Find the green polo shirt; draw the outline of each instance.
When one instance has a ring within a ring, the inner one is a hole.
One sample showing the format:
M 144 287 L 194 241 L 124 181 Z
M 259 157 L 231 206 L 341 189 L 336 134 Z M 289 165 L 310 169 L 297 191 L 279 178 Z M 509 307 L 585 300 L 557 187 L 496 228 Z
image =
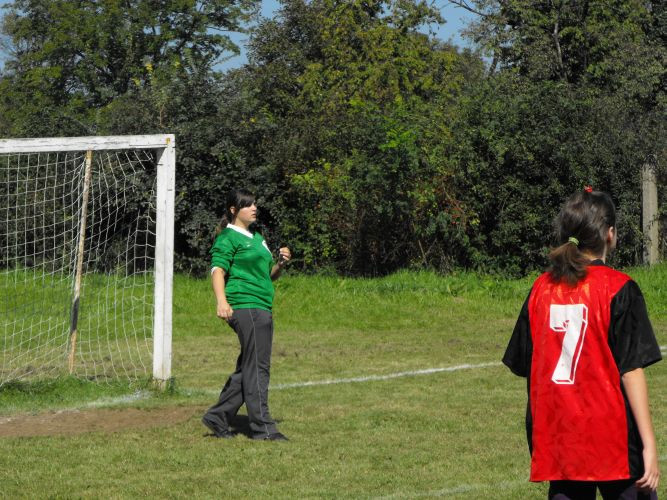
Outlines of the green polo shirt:
M 257 233 L 251 233 L 241 228 L 229 224 L 217 237 L 210 251 L 212 269 L 217 267 L 223 269 L 227 278 L 225 289 L 227 300 L 233 309 L 259 308 L 271 312 L 274 293 L 274 289 L 270 274 L 273 264 L 273 257 L 263 237 Z

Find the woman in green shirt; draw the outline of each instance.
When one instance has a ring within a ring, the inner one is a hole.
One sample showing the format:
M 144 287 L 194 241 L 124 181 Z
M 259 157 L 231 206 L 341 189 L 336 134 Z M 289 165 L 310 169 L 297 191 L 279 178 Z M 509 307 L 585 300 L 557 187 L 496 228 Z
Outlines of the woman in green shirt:
M 274 440 L 288 440 L 277 429 L 268 409 L 268 392 L 273 331 L 272 310 L 274 291 L 272 281 L 278 278 L 283 267 L 291 258 L 290 250 L 286 247 L 280 248 L 278 262 L 274 264 L 272 254 L 262 236 L 250 231 L 250 226 L 256 221 L 257 209 L 254 195 L 245 190 L 236 190 L 229 193 L 226 203 L 226 212 L 221 223 L 221 231 L 217 236 L 211 250 L 211 271 L 212 283 L 217 302 L 217 316 L 228 322 L 238 336 L 241 350 L 234 373 L 230 376 L 222 390 L 217 403 L 203 416 L 202 421 L 217 437 L 230 438 L 234 436 L 229 427 L 229 422 L 236 414 L 242 404 L 246 404 L 253 439 Z

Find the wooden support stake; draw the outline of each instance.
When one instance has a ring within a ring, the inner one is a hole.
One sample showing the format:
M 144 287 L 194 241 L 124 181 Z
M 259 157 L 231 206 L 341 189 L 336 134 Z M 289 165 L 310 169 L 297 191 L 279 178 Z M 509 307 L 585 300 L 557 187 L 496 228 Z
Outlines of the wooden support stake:
M 88 150 L 86 154 L 85 166 L 84 183 L 82 197 L 82 204 L 76 267 L 76 271 L 74 283 L 74 289 L 71 312 L 70 343 L 70 347 L 68 359 L 69 373 L 73 375 L 74 369 L 74 363 L 76 348 L 79 305 L 81 282 L 83 267 L 84 251 L 86 231 L 87 211 L 89 194 L 89 190 L 92 174 L 92 160 L 93 154 L 92 150 Z
M 659 239 L 658 216 L 658 204 L 657 183 L 655 171 L 651 164 L 647 163 L 642 168 L 642 226 L 644 238 L 644 243 L 643 260 L 645 264 L 652 265 L 656 264 L 659 259 Z

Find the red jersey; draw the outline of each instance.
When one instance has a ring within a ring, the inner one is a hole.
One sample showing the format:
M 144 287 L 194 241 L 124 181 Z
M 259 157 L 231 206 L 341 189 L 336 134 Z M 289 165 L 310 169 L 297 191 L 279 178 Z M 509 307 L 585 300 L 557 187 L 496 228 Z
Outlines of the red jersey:
M 535 282 L 522 312 L 503 360 L 515 373 L 528 377 L 529 397 L 527 427 L 531 456 L 531 481 L 558 480 L 604 481 L 639 477 L 643 472 L 641 441 L 621 384 L 621 375 L 636 368 L 641 368 L 661 359 L 660 351 L 648 319 L 644 302 L 638 287 L 627 275 L 602 265 L 590 265 L 585 278 L 573 287 L 564 282 L 554 282 L 549 273 L 542 274 Z

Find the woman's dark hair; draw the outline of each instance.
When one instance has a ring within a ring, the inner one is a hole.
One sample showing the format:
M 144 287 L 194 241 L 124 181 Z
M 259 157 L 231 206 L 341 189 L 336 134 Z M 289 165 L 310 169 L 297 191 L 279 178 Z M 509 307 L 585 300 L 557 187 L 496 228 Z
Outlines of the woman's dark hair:
M 251 206 L 255 201 L 255 196 L 250 191 L 243 189 L 235 189 L 228 192 L 225 204 L 225 212 L 216 228 L 216 237 L 233 219 L 233 215 L 231 211 L 232 207 L 236 208 L 237 211 L 243 208 Z
M 572 286 L 585 277 L 590 259 L 583 252 L 595 255 L 601 255 L 604 251 L 607 241 L 608 228 L 616 226 L 616 217 L 614 204 L 610 196 L 606 193 L 589 189 L 578 192 L 568 198 L 554 222 L 555 238 L 558 246 L 552 249 L 548 256 L 552 265 L 549 271 L 555 281 L 565 280 Z

